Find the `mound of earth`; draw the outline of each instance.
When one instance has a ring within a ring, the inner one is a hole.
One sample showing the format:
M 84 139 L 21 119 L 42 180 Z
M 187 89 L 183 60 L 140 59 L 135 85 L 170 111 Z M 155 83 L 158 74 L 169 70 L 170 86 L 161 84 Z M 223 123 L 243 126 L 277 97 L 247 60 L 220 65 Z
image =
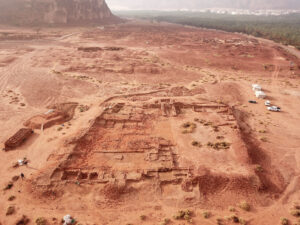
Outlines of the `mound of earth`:
M 0 0 L 0 23 L 3 23 L 17 25 L 30 25 L 53 24 L 68 24 L 103 23 L 115 23 L 121 20 L 112 14 L 105 1 L 106 0 L 82 0 L 78 1 L 74 0 L 31 0 L 27 1 L 23 0 Z
M 28 127 L 32 129 L 43 129 L 48 128 L 55 125 L 62 124 L 72 119 L 75 112 L 75 108 L 77 107 L 77 103 L 60 103 L 62 104 L 57 104 L 49 107 L 48 106 L 49 110 L 43 114 L 34 116 L 25 122 L 24 121 L 24 126 Z
M 53 171 L 35 178 L 34 189 L 43 191 L 46 186 L 55 187 L 56 191 L 62 190 L 65 184 L 78 182 L 82 185 L 90 184 L 102 190 L 103 197 L 110 200 L 125 199 L 131 201 L 131 192 L 142 198 L 149 198 L 157 195 L 164 201 L 169 202 L 194 203 L 208 205 L 212 204 L 224 207 L 224 202 L 220 201 L 235 192 L 235 196 L 226 202 L 227 206 L 232 205 L 239 198 L 247 199 L 248 202 L 263 202 L 268 194 L 280 194 L 286 185 L 276 175 L 259 176 L 253 168 L 257 162 L 255 157 L 260 157 L 259 153 L 254 153 L 259 147 L 253 143 L 249 149 L 251 134 L 244 138 L 244 131 L 241 126 L 243 116 L 236 109 L 221 103 L 217 103 L 200 98 L 201 94 L 189 92 L 186 88 L 178 87 L 152 95 L 152 99 L 136 99 L 136 96 L 118 97 L 105 103 L 102 112 L 93 122 L 91 126 L 83 135 L 73 142 L 75 146 L 70 153 L 61 159 Z M 159 194 L 152 191 L 145 194 L 143 188 L 159 190 Z M 194 129 L 188 129 L 190 124 Z M 263 167 L 266 171 L 270 169 Z

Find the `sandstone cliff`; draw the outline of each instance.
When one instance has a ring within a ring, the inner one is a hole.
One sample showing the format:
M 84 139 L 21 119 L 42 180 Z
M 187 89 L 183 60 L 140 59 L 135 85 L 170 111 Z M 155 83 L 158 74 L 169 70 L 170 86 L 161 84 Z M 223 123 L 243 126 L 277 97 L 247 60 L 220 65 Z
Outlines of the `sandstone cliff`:
M 106 0 L 0 0 L 0 23 L 5 23 L 17 25 L 51 24 L 69 24 L 104 23 L 112 23 L 120 20 L 112 14 L 105 1 Z

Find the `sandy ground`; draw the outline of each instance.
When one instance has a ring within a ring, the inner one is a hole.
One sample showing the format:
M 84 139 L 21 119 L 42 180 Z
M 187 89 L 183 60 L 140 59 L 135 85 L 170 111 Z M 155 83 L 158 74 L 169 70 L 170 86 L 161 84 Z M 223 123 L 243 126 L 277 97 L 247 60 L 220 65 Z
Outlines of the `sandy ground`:
M 291 224 L 300 224 L 290 212 L 300 201 L 300 128 L 299 124 L 300 76 L 300 60 L 289 52 L 287 48 L 271 42 L 237 34 L 174 25 L 134 21 L 102 28 L 45 28 L 40 30 L 0 27 L 0 140 L 2 144 L 29 120 L 33 123 L 44 123 L 43 115 L 54 105 L 70 102 L 78 103 L 73 116 L 66 121 L 53 122 L 49 128 L 35 129 L 33 135 L 15 150 L 0 152 L 1 193 L 0 204 L 0 224 L 5 225 L 15 224 L 24 215 L 30 220 L 28 224 L 35 224 L 37 218 L 44 217 L 48 224 L 60 224 L 63 216 L 70 213 L 79 224 L 233 224 L 234 214 L 241 224 L 264 225 L 281 224 L 281 218 L 287 218 Z M 268 112 L 262 99 L 256 99 L 251 86 L 254 82 L 260 84 L 272 104 L 282 107 L 282 112 Z M 25 156 L 29 161 L 28 165 L 13 168 L 13 164 Z M 191 214 L 185 218 L 174 218 L 178 211 L 190 209 Z M 26 179 L 11 180 L 23 172 Z M 5 215 L 11 205 L 15 209 L 12 215 Z M 249 211 L 240 208 L 242 202 L 250 207 Z M 14 185 L 8 190 L 3 190 L 10 182 Z M 248 100 L 256 100 L 259 104 L 249 104 Z M 295 50 L 291 50 L 295 55 L 300 54 Z M 294 67 L 291 71 L 291 61 Z

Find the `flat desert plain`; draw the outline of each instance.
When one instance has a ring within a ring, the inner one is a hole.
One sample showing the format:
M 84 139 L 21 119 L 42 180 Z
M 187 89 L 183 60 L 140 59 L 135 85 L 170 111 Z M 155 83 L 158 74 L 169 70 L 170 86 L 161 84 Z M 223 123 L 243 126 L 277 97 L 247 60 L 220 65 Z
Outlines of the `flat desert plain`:
M 292 224 L 299 224 L 300 190 L 300 53 L 295 49 L 245 35 L 168 24 L 139 21 L 132 21 L 104 27 L 52 28 L 31 29 L 0 26 L 0 142 L 3 149 L 0 153 L 0 221 L 1 225 L 22 224 L 36 224 L 41 221 L 48 221 L 40 224 L 61 224 L 63 216 L 69 214 L 75 219 L 77 224 L 88 225 L 196 224 L 201 225 L 225 224 L 277 225 L 285 218 Z M 251 84 L 259 84 L 266 95 L 266 99 L 257 99 Z M 265 105 L 266 100 L 281 108 L 281 112 L 268 111 Z M 248 100 L 255 100 L 257 104 L 251 104 Z

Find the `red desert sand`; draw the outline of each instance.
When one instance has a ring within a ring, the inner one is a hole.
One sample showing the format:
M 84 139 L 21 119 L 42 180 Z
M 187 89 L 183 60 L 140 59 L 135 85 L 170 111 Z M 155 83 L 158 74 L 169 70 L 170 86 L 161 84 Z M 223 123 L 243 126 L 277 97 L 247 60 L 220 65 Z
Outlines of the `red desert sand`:
M 38 33 L 34 29 L 0 27 L 0 128 L 2 148 L 7 140 L 23 128 L 35 131 L 24 137 L 11 151 L 0 151 L 1 192 L 0 203 L 0 224 L 60 224 L 64 215 L 71 215 L 79 225 L 164 224 L 225 224 L 276 225 L 286 218 L 292 224 L 298 224 L 300 197 L 300 105 L 300 68 L 299 51 L 264 40 L 242 35 L 162 23 L 151 23 L 140 21 L 132 21 L 117 25 L 109 25 L 102 28 L 42 28 Z M 252 84 L 259 84 L 267 95 L 266 99 L 257 99 L 252 89 Z M 264 104 L 266 100 L 281 108 L 281 112 L 269 112 Z M 12 166 L 25 157 L 27 165 Z M 248 100 L 255 100 L 259 104 L 250 104 Z M 296 65 L 291 69 L 291 61 Z

